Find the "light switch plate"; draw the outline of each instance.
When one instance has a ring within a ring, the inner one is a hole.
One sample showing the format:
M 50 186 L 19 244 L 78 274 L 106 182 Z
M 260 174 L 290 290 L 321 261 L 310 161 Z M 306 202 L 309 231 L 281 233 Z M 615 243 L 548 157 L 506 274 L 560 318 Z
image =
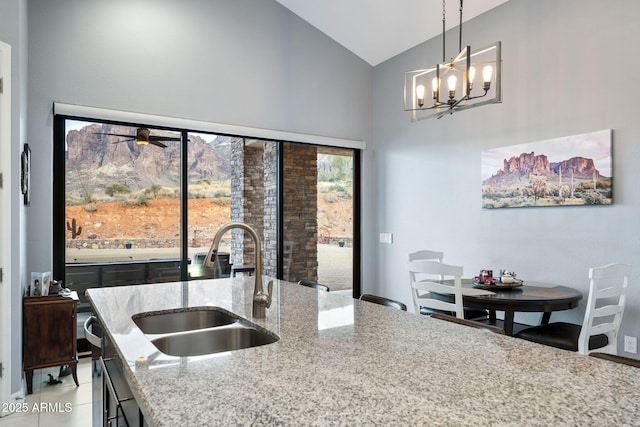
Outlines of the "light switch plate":
M 393 243 L 393 234 L 391 233 L 380 233 L 379 238 L 380 243 L 384 243 L 391 244 Z

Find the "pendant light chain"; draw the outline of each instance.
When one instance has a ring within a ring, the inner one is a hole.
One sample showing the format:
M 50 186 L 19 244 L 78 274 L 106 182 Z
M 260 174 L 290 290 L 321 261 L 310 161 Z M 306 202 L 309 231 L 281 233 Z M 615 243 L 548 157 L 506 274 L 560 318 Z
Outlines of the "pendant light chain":
M 442 11 L 442 28 L 443 38 L 442 36 L 443 47 L 442 51 L 443 57 L 443 64 L 446 60 L 445 55 L 445 47 L 446 17 L 446 0 L 443 0 L 442 3 L 443 10 Z
M 446 47 L 445 43 L 446 25 L 446 0 L 443 0 L 442 3 L 443 10 L 442 11 L 442 26 L 443 30 L 442 31 L 443 35 L 442 39 L 443 41 L 443 62 L 447 61 L 446 60 Z M 462 52 L 462 34 L 463 12 L 463 0 L 460 0 L 459 16 L 459 47 L 458 52 Z
M 462 28 L 463 4 L 463 0 L 460 0 L 460 8 L 459 10 L 460 14 L 459 33 L 459 47 L 458 52 L 462 51 Z

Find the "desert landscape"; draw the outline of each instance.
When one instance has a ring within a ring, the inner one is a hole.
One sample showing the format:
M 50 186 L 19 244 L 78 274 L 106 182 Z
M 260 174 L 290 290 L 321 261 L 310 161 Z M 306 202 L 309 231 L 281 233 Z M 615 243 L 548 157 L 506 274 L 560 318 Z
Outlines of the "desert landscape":
M 179 237 L 178 221 L 180 204 L 178 199 L 150 199 L 143 204 L 125 203 L 121 201 L 99 201 L 86 205 L 73 205 L 66 208 L 67 223 L 72 226 L 72 219 L 76 220 L 76 228 L 81 226 L 81 233 L 77 238 L 82 240 L 117 239 L 130 240 L 134 242 L 138 239 L 174 239 Z M 230 204 L 219 203 L 214 199 L 198 198 L 189 200 L 189 226 L 191 231 L 198 230 L 189 239 L 197 246 L 201 246 L 200 241 L 210 241 L 218 228 L 222 225 L 230 221 Z M 318 194 L 318 212 L 319 234 L 329 231 L 333 236 L 352 237 L 352 199 L 342 199 L 336 190 L 328 190 Z M 72 240 L 71 231 L 67 230 L 67 239 Z

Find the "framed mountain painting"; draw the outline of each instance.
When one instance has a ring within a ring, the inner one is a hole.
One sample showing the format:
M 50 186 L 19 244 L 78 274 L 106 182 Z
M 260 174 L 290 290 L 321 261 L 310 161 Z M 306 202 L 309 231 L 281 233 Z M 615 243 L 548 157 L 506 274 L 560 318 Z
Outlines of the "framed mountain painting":
M 544 207 L 553 206 L 608 205 L 612 203 L 612 129 L 534 142 L 491 149 L 482 153 L 482 208 Z

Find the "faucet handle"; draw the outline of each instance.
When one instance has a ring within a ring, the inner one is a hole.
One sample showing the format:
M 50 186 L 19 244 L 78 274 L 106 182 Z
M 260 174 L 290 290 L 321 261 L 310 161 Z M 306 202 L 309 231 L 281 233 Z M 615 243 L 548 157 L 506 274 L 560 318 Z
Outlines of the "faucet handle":
M 273 280 L 270 280 L 267 286 L 267 293 L 263 292 L 259 292 L 259 293 L 254 295 L 254 302 L 262 307 L 269 308 L 271 304 L 272 298 Z
M 272 300 L 272 294 L 273 284 L 273 280 L 271 280 L 268 282 L 267 289 L 267 303 L 265 307 L 268 308 L 270 307 Z

